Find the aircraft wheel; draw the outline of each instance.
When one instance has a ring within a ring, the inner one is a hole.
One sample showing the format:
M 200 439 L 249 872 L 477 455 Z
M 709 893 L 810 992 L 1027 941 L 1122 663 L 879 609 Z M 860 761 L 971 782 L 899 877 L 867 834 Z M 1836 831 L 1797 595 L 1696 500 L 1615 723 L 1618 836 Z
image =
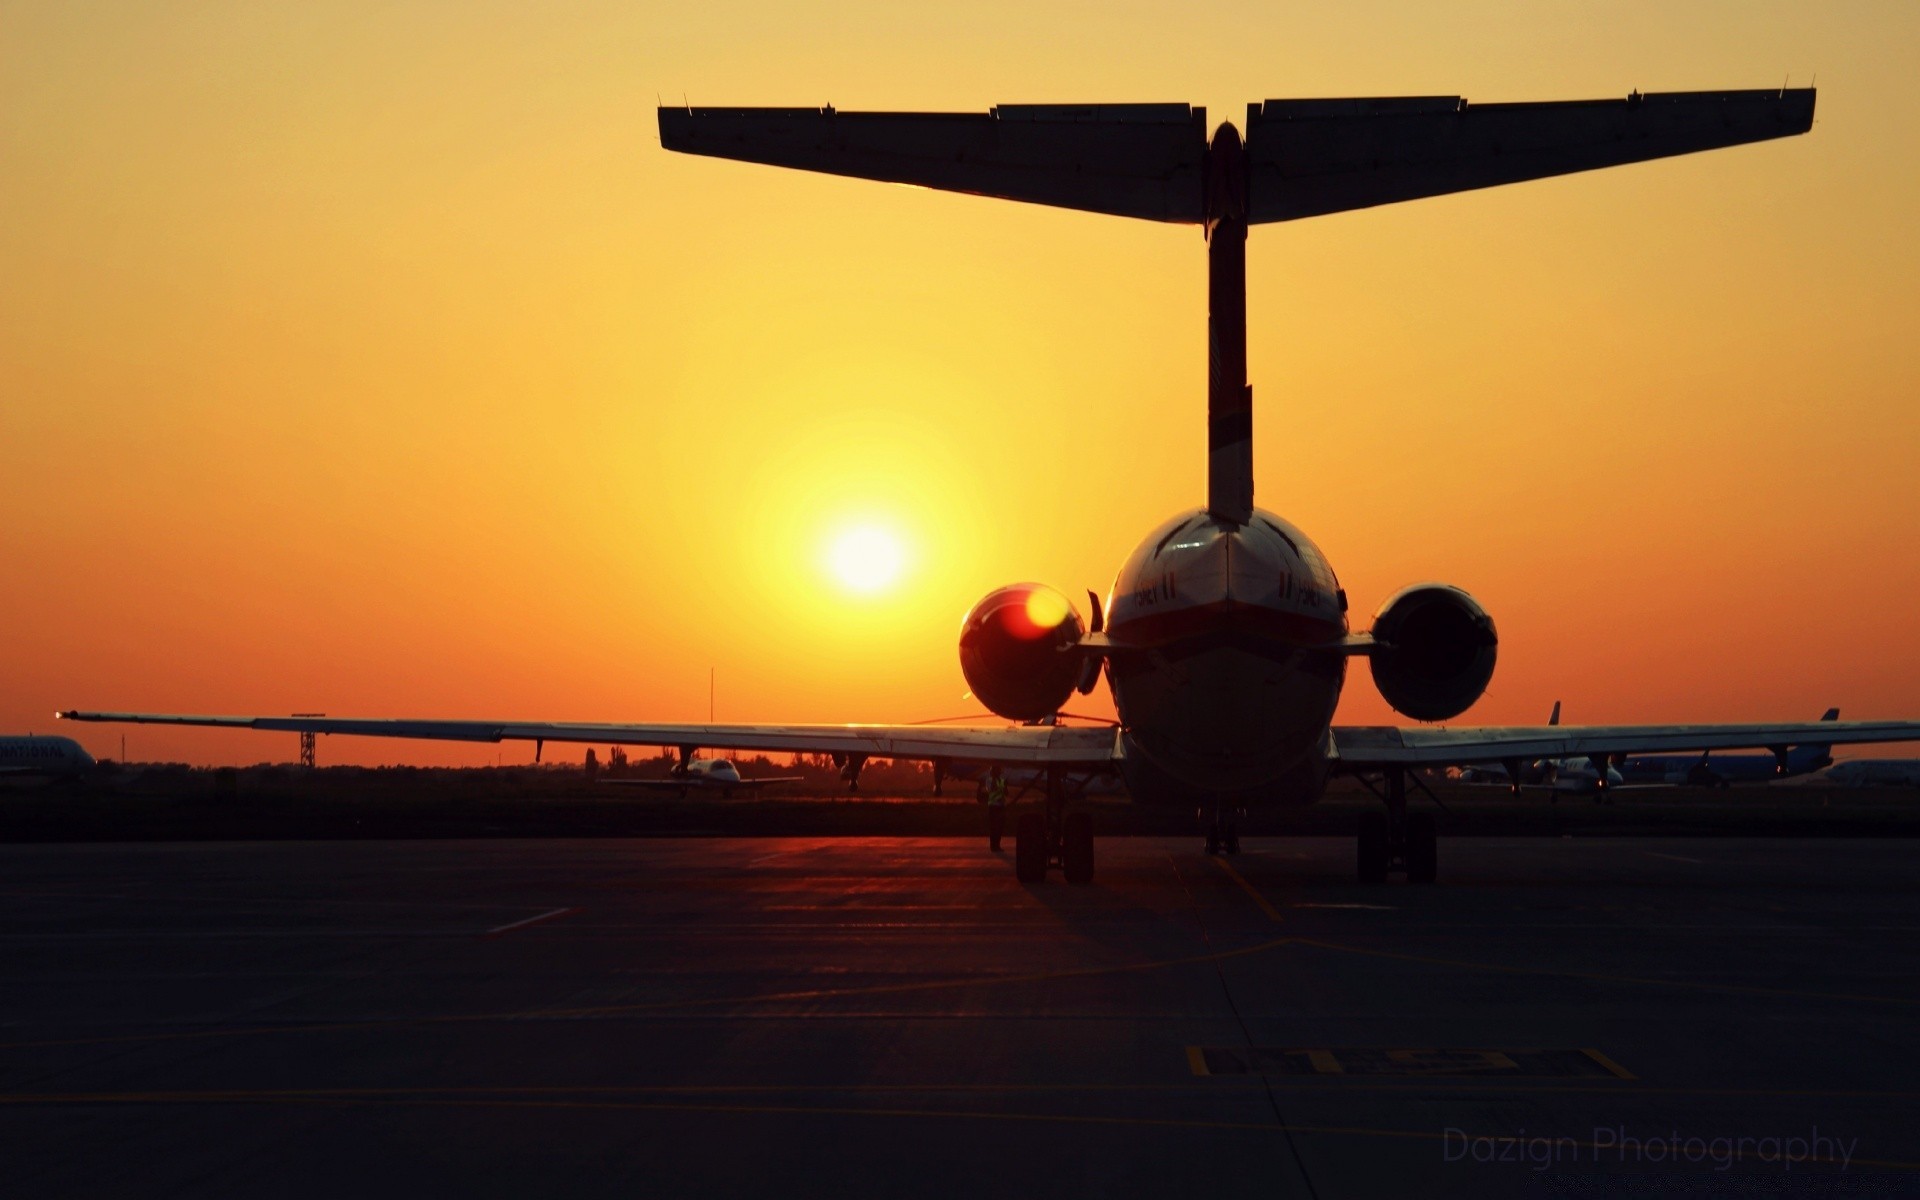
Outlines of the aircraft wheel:
M 1044 881 L 1048 857 L 1047 832 L 1044 818 L 1039 813 L 1026 813 L 1017 820 L 1015 834 L 1015 854 L 1016 876 L 1021 883 L 1038 883 Z
M 1091 881 L 1094 869 L 1094 846 L 1091 816 L 1086 813 L 1071 813 L 1066 816 L 1063 831 L 1063 875 L 1068 884 L 1083 885 Z
M 1237 855 L 1240 851 L 1240 843 L 1236 825 L 1228 824 L 1222 844 L 1226 854 L 1231 855 Z
M 1371 884 L 1384 883 L 1387 877 L 1390 858 L 1390 834 L 1388 818 L 1384 812 L 1370 811 L 1362 814 L 1357 841 L 1357 857 L 1359 882 Z
M 1220 840 L 1217 834 L 1210 830 L 1206 836 L 1205 845 L 1205 852 L 1209 857 L 1220 853 Z
M 1437 876 L 1437 827 L 1433 813 L 1422 812 L 1407 814 L 1405 856 L 1408 880 L 1414 883 L 1433 883 Z

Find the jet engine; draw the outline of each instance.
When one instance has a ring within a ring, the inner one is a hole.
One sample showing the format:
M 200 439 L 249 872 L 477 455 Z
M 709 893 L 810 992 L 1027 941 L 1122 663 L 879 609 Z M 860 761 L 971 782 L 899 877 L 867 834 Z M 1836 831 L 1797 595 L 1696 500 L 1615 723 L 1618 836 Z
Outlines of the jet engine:
M 1428 583 L 1409 586 L 1390 596 L 1375 615 L 1371 634 L 1379 645 L 1370 660 L 1374 683 L 1385 700 L 1399 713 L 1418 721 L 1443 721 L 1461 714 L 1480 698 L 1489 683 L 1496 662 L 1497 638 L 1493 620 L 1468 593 L 1448 585 Z
M 1013 721 L 1040 721 L 1058 712 L 1081 683 L 1086 667 L 1084 656 L 1073 651 L 1086 633 L 1080 618 L 1062 593 L 1035 582 L 1002 587 L 988 594 L 971 609 L 964 620 L 959 643 L 962 671 L 973 694 L 990 712 Z

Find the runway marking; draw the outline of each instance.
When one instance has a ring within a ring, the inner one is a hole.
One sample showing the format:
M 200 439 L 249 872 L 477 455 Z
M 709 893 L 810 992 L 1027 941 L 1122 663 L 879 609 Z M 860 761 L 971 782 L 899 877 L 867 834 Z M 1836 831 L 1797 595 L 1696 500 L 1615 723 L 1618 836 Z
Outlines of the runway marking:
M 1223 857 L 1215 856 L 1210 859 L 1227 873 L 1254 901 L 1263 913 L 1274 923 L 1283 923 L 1284 917 Z
M 1192 1074 L 1196 1076 L 1206 1076 L 1210 1075 L 1205 1054 L 1202 1047 L 1189 1045 L 1186 1049 L 1189 1067 Z
M 575 907 L 565 907 L 551 910 L 528 918 L 489 929 L 483 936 L 491 938 L 502 936 L 509 932 L 562 916 L 581 911 Z
M 1704 860 L 1659 852 L 1642 852 L 1645 856 L 1693 865 L 1704 865 Z
M 683 1103 L 508 1096 L 501 1093 L 456 1097 L 434 1092 L 395 1090 L 390 1092 L 317 1090 L 305 1092 L 205 1092 L 81 1093 L 0 1096 L 0 1103 L 67 1105 L 287 1104 L 292 1105 L 541 1109 L 663 1112 L 753 1116 L 806 1116 L 987 1121 L 1252 1132 L 1269 1135 L 1307 1134 L 1443 1142 L 1448 1137 L 1514 1144 L 1527 1139 L 1509 1133 L 1485 1134 L 1446 1130 L 1291 1124 L 1283 1128 L 1270 1122 L 1215 1121 L 1088 1114 L 996 1111 L 960 1108 L 886 1108 L 806 1105 Z M 1809 1155 L 1795 1162 L 1841 1166 L 1861 1165 L 1893 1170 L 1920 1170 L 1920 1162 Z M 1618 1146 L 1555 1136 L 1555 1144 L 1574 1145 L 1595 1155 Z M 1733 1160 L 1777 1164 L 1779 1152 L 1746 1154 L 1737 1146 L 1732 1149 Z
M 1594 1048 L 1584 1048 L 1581 1052 L 1622 1080 L 1637 1081 L 1638 1077 L 1627 1071 L 1616 1062 L 1599 1050 Z

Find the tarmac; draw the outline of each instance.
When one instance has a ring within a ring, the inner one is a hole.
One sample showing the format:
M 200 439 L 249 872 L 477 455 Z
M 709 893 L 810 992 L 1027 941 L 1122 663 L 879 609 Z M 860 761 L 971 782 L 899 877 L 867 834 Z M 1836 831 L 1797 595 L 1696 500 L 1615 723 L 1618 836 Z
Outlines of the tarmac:
M 627 839 L 0 845 L 0 1185 L 8 1196 L 1107 1196 L 1904 1195 L 1920 1187 L 1920 885 L 1909 840 L 1486 838 L 1443 840 L 1440 885 L 1357 885 L 1349 838 L 1249 839 L 1240 856 L 1210 860 L 1191 838 L 1105 838 L 1093 886 L 1021 885 L 981 838 Z

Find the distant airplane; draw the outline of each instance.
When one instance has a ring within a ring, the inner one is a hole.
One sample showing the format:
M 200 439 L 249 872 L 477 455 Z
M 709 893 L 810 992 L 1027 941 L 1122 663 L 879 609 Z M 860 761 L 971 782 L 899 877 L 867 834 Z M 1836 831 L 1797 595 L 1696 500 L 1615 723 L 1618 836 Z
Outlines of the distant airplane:
M 694 791 L 717 791 L 728 797 L 736 790 L 754 790 L 771 785 L 804 781 L 804 776 L 746 778 L 741 776 L 736 765 L 728 759 L 689 758 L 675 765 L 667 779 L 602 778 L 601 782 L 605 784 L 675 791 L 683 797 Z
M 1920 787 L 1920 759 L 1869 759 L 1853 760 L 1833 765 L 1821 778 L 1836 785 L 1848 787 Z
M 1831 745 L 1817 741 L 1779 747 L 1775 752 L 1762 755 L 1715 755 L 1711 754 L 1627 757 L 1620 771 L 1628 783 L 1726 787 L 1736 783 L 1762 783 L 1809 774 L 1832 765 Z M 1837 722 L 1840 709 L 1830 707 L 1820 719 L 1823 723 Z
M 0 779 L 52 778 L 75 777 L 92 768 L 96 762 L 74 739 L 54 736 L 0 736 Z
M 833 108 L 661 108 L 661 145 L 672 150 L 1187 225 L 1203 229 L 1208 249 L 1208 498 L 1147 534 L 1120 569 L 1104 607 L 1090 591 L 1086 621 L 1058 590 L 1025 582 L 992 591 L 965 616 L 959 640 L 960 667 L 973 695 L 1011 727 L 656 725 L 65 713 L 77 719 L 494 742 L 511 739 L 622 744 L 835 755 L 851 782 L 869 757 L 1042 768 L 1050 778 L 1043 812 L 1022 814 L 1017 825 L 1016 877 L 1037 883 L 1057 864 L 1069 883 L 1090 882 L 1095 867 L 1091 814 L 1070 804 L 1068 773 L 1116 769 L 1135 801 L 1199 808 L 1210 815 L 1209 845 L 1233 845 L 1232 815 L 1244 807 L 1312 803 L 1335 771 L 1360 778 L 1384 803 L 1360 821 L 1356 860 L 1362 880 L 1435 879 L 1438 841 L 1431 812 L 1408 812 L 1408 784 L 1424 767 L 1761 747 L 1819 739 L 1834 744 L 1920 740 L 1920 722 L 1507 728 L 1337 727 L 1331 723 L 1351 658 L 1367 658 L 1376 687 L 1396 711 L 1418 723 L 1452 720 L 1481 697 L 1493 673 L 1498 641 L 1491 616 L 1461 588 L 1421 582 L 1387 597 L 1366 634 L 1349 632 L 1348 598 L 1323 554 L 1298 527 L 1253 505 L 1252 396 L 1247 377 L 1246 244 L 1249 227 L 1800 134 L 1813 124 L 1813 89 L 1631 94 L 1622 100 L 1476 105 L 1454 96 L 1273 101 L 1249 106 L 1246 138 L 1229 122 L 1207 137 L 1206 111 L 1183 104 L 1004 105 L 983 114 L 837 111 Z M 1043 722 L 1105 678 L 1122 725 L 1074 729 Z M 1047 437 L 1100 415 L 1050 412 Z M 1362 445 L 1296 448 L 1296 454 L 1367 453 Z

